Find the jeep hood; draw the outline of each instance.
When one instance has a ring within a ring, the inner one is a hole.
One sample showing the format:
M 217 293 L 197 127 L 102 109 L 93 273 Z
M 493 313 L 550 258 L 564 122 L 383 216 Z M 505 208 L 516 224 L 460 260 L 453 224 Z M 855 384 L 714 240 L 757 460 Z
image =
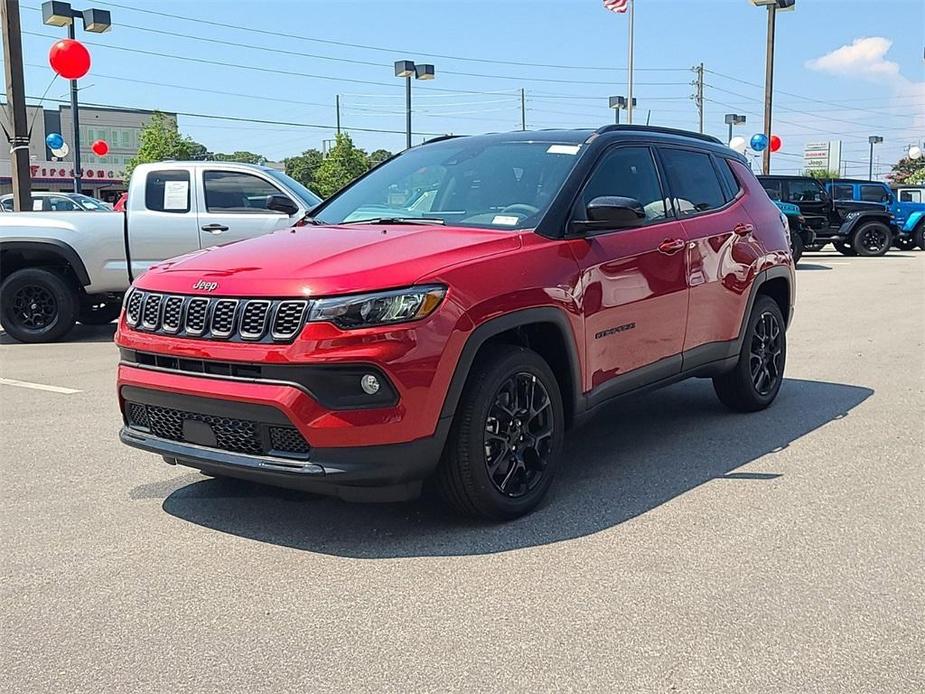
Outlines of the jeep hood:
M 153 266 L 136 284 L 144 289 L 181 294 L 205 293 L 192 287 L 198 282 L 217 283 L 212 294 L 238 296 L 323 296 L 409 286 L 445 267 L 518 248 L 521 244 L 520 233 L 445 226 L 363 224 L 331 226 L 307 226 L 279 231 L 260 237 L 194 252 Z

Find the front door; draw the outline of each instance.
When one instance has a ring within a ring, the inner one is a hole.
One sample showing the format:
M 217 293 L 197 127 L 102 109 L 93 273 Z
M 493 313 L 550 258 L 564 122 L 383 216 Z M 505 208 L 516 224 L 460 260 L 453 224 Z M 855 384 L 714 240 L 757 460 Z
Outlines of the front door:
M 629 390 L 645 382 L 671 376 L 679 372 L 687 312 L 688 294 L 685 278 L 686 241 L 681 224 L 672 215 L 666 204 L 652 150 L 647 146 L 618 146 L 606 152 L 589 178 L 573 212 L 575 218 L 582 219 L 588 202 L 599 196 L 622 196 L 638 200 L 646 211 L 646 221 L 642 227 L 597 231 L 570 243 L 581 273 L 581 301 L 586 324 L 587 378 L 593 389 L 604 387 L 605 392 Z M 633 373 L 638 377 L 618 378 Z
M 267 209 L 267 203 L 270 196 L 277 195 L 289 196 L 268 180 L 258 175 L 244 172 L 218 169 L 206 169 L 201 172 L 202 179 L 199 221 L 202 247 L 222 244 L 262 235 L 292 225 L 296 220 L 282 213 Z

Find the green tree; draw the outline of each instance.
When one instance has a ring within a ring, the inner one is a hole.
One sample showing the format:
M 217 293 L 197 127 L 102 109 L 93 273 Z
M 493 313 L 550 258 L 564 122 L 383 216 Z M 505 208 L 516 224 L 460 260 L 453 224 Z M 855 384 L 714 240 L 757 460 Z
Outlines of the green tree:
M 840 173 L 836 170 L 820 170 L 808 169 L 804 171 L 803 175 L 822 180 L 828 180 L 841 178 Z
M 138 164 L 167 160 L 189 160 L 196 144 L 188 137 L 182 137 L 174 120 L 159 112 L 154 112 L 140 133 L 140 145 L 137 153 L 126 165 L 125 174 L 126 178 L 130 177 L 131 173 Z
M 368 163 L 370 168 L 379 164 L 392 156 L 390 151 L 383 149 L 377 149 L 368 155 Z
M 268 160 L 265 156 L 247 151 L 236 151 L 230 154 L 224 153 L 215 153 L 213 159 L 217 161 L 230 161 L 261 165 L 265 164 Z
M 213 159 L 213 153 L 209 152 L 205 146 L 197 142 L 190 140 L 189 143 L 189 159 L 195 161 L 207 161 Z
M 368 170 L 368 163 L 366 153 L 354 145 L 348 134 L 338 134 L 336 138 L 335 144 L 321 163 L 315 173 L 314 182 L 314 191 L 323 197 L 327 197 L 337 191 Z
M 284 159 L 285 173 L 309 188 L 313 188 L 316 172 L 323 159 L 323 153 L 316 149 L 307 149 L 302 154 Z
M 925 184 L 925 157 L 914 160 L 906 156 L 893 165 L 891 173 L 886 176 L 892 185 L 912 185 Z

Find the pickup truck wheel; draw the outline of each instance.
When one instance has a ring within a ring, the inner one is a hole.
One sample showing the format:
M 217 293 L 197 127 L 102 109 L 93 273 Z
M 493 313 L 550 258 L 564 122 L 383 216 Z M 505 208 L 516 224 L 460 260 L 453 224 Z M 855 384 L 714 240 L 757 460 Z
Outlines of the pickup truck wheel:
M 892 233 L 888 227 L 878 222 L 869 222 L 862 225 L 853 235 L 852 246 L 858 255 L 866 257 L 876 257 L 884 255 L 889 249 L 892 243 Z
M 0 287 L 0 314 L 4 328 L 15 339 L 22 342 L 35 343 L 56 341 L 66 335 L 73 327 L 77 319 L 78 303 L 76 292 L 62 277 L 48 270 L 37 268 L 26 268 L 12 273 Z
M 446 501 L 461 513 L 492 520 L 509 520 L 526 514 L 538 505 L 550 487 L 559 463 L 564 436 L 564 410 L 557 381 L 548 364 L 535 352 L 519 346 L 503 345 L 495 348 L 476 361 L 465 386 L 435 480 L 438 490 Z
M 734 369 L 713 379 L 714 390 L 722 403 L 733 410 L 741 412 L 754 412 L 768 407 L 775 399 L 782 384 L 786 359 L 786 331 L 785 322 L 777 303 L 768 296 L 758 295 L 750 316 L 738 361 Z
M 796 266 L 803 254 L 804 248 L 804 243 L 802 238 L 799 233 L 792 232 L 791 239 L 791 249 L 793 261 Z
M 98 296 L 96 297 L 87 297 L 82 303 L 77 320 L 84 325 L 105 325 L 110 323 L 118 317 L 121 311 L 121 302 L 114 299 L 102 298 Z
M 851 257 L 856 256 L 857 252 L 854 247 L 845 243 L 841 241 L 834 241 L 833 246 L 837 251 L 843 255 Z

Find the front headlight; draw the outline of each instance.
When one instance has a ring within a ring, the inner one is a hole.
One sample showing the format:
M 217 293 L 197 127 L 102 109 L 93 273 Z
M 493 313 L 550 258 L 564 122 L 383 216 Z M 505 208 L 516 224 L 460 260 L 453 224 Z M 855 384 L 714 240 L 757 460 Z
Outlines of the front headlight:
M 343 329 L 362 328 L 420 320 L 430 315 L 440 304 L 446 293 L 446 287 L 432 285 L 368 294 L 329 298 L 316 300 L 311 307 L 308 318 L 309 322 L 328 321 Z

